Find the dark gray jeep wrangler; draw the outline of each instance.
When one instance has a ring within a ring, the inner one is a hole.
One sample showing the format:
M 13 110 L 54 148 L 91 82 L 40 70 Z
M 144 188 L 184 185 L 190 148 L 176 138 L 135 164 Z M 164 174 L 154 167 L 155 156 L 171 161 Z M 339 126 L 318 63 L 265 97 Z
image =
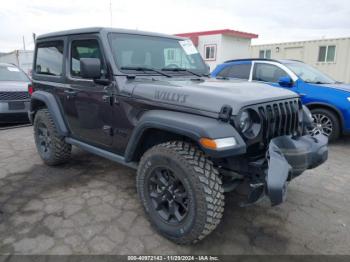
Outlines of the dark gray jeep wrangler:
M 135 31 L 100 28 L 92 28 L 53 33 L 39 36 L 36 41 L 31 102 L 29 116 L 34 125 L 34 133 L 37 149 L 44 162 L 49 165 L 61 164 L 68 160 L 73 145 L 127 166 L 137 169 L 136 183 L 138 192 L 146 213 L 154 227 L 164 236 L 180 244 L 193 243 L 203 238 L 216 228 L 222 217 L 224 209 L 224 193 L 244 185 L 247 197 L 245 204 L 254 203 L 266 196 L 273 206 L 282 203 L 286 195 L 287 183 L 306 170 L 318 166 L 327 159 L 327 138 L 321 135 L 313 137 L 306 135 L 306 129 L 312 122 L 309 110 L 302 106 L 297 94 L 281 89 L 274 89 L 263 84 L 213 79 L 208 78 L 208 69 L 190 40 L 173 36 Z

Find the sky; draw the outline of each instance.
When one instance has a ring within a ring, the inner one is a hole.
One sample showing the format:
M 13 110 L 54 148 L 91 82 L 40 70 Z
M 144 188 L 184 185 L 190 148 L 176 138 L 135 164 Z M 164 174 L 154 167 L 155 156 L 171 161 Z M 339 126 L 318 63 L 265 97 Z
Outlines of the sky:
M 340 37 L 350 37 L 350 0 L 223 0 L 104 0 L 9 0 L 2 0 L 0 7 L 0 52 L 7 52 L 17 49 L 23 49 L 23 36 L 27 49 L 33 49 L 33 42 L 32 33 L 38 35 L 50 32 L 69 29 L 96 26 L 102 26 L 142 30 L 169 34 L 222 29 L 231 29 L 258 34 L 259 38 L 253 40 L 252 44 L 258 44 Z M 112 20 L 110 14 L 112 9 Z

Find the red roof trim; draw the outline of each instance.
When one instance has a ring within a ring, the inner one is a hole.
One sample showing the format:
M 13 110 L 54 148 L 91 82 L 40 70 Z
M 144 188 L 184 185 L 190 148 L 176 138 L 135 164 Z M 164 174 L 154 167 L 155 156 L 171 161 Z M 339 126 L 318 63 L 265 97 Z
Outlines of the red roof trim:
M 244 32 L 228 29 L 224 29 L 220 30 L 204 31 L 198 32 L 184 33 L 176 34 L 176 36 L 187 37 L 196 37 L 206 35 L 212 35 L 221 34 L 226 35 L 252 39 L 253 38 L 258 38 L 258 36 L 259 35 L 255 34 Z

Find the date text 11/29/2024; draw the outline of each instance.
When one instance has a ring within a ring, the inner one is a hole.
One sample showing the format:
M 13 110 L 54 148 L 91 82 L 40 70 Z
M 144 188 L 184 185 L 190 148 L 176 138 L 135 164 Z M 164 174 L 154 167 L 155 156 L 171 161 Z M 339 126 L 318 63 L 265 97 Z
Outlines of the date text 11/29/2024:
M 144 255 L 139 256 L 128 256 L 127 259 L 129 261 L 220 261 L 219 257 L 218 256 L 204 255 L 193 256 L 189 255 L 188 256 L 166 255 Z

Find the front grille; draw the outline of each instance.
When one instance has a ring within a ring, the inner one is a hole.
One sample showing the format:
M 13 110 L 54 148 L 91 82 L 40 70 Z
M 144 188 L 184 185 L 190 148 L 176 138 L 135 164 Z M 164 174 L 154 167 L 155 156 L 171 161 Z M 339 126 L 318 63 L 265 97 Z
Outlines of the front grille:
M 30 99 L 28 98 L 30 97 L 28 92 L 0 92 L 0 101 L 20 100 Z
M 295 135 L 299 130 L 299 110 L 302 110 L 302 105 L 299 99 L 293 99 L 291 100 L 287 100 L 261 105 L 258 106 L 258 111 L 260 115 L 262 120 L 262 135 L 263 139 L 267 142 L 273 138 L 278 136 L 289 135 Z

